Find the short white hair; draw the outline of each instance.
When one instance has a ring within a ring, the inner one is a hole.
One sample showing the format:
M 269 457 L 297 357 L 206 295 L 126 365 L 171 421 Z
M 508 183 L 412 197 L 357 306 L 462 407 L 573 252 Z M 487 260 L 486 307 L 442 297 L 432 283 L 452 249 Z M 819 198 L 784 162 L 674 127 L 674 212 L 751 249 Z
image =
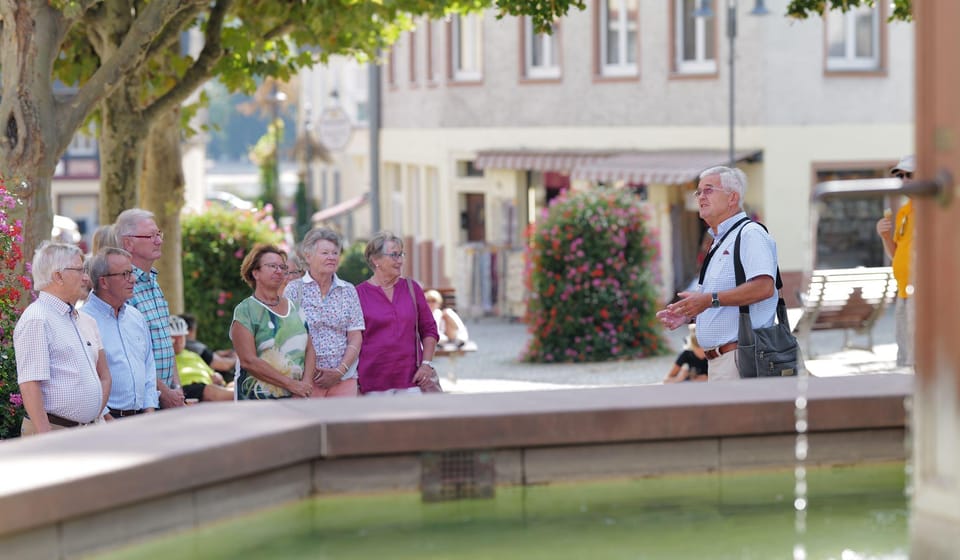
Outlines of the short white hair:
M 741 169 L 724 166 L 715 166 L 705 170 L 699 174 L 699 178 L 702 179 L 709 176 L 715 175 L 719 175 L 721 186 L 725 190 L 739 194 L 739 204 L 742 209 L 745 192 L 747 188 L 747 180 L 746 175 Z
M 120 213 L 115 222 L 114 226 L 117 237 L 120 238 L 135 234 L 136 229 L 138 224 L 145 220 L 155 220 L 155 216 L 152 212 L 138 208 L 131 208 Z
M 32 262 L 32 273 L 34 289 L 41 290 L 51 284 L 53 273 L 71 266 L 73 258 L 79 255 L 83 260 L 83 254 L 77 245 L 45 241 L 35 252 Z

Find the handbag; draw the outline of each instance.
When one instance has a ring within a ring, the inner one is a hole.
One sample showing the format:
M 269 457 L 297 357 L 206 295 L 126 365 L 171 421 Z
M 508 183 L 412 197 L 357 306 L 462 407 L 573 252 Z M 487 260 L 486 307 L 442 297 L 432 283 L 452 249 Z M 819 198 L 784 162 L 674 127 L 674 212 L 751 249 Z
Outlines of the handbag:
M 739 374 L 741 378 L 790 376 L 796 375 L 799 358 L 799 345 L 790 328 L 784 300 L 781 294 L 783 284 L 778 265 L 775 284 L 778 296 L 775 323 L 769 327 L 753 329 L 748 306 L 740 306 L 737 353 Z M 740 256 L 740 245 L 741 235 L 744 225 L 737 234 L 734 247 L 734 262 L 736 282 L 738 286 L 746 282 L 745 273 Z M 766 231 L 766 227 L 758 223 Z
M 413 287 L 413 280 L 408 278 L 406 281 L 411 298 L 414 306 L 415 314 L 416 345 L 416 354 L 417 360 L 419 363 L 422 353 L 422 342 L 419 330 L 419 311 L 417 299 L 414 293 Z M 444 393 L 439 381 L 439 377 L 434 369 L 434 375 L 426 382 L 419 386 L 422 393 Z

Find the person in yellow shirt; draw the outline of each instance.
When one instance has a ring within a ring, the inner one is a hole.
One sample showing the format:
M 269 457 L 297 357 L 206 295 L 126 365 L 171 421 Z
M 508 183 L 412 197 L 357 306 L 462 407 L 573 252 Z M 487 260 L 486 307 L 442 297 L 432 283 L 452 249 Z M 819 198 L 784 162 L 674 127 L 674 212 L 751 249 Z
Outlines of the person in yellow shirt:
M 898 211 L 895 219 L 888 213 L 877 222 L 876 229 L 881 239 L 886 253 L 892 260 L 893 273 L 898 285 L 898 295 L 895 308 L 896 339 L 898 346 L 897 367 L 914 366 L 913 344 L 915 320 L 915 305 L 912 296 L 913 289 L 911 268 L 913 259 L 912 248 L 914 229 L 914 216 L 912 202 L 908 200 Z M 892 175 L 905 181 L 912 179 L 915 168 L 915 156 L 909 155 L 903 157 L 897 165 L 890 170 Z
M 186 322 L 180 317 L 175 315 L 170 317 L 170 329 L 175 355 L 176 364 L 182 385 L 185 398 L 189 402 L 212 401 L 229 401 L 234 400 L 234 391 L 224 385 L 223 377 L 208 365 L 200 355 L 185 349 L 188 329 Z

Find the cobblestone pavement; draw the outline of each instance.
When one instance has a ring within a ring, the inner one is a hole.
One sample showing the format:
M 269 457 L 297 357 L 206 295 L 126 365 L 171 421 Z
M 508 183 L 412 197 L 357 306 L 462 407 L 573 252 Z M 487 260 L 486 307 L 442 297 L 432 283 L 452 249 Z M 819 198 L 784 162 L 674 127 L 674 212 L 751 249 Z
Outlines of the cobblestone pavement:
M 587 363 L 539 364 L 521 362 L 519 358 L 529 338 L 526 325 L 520 322 L 491 317 L 466 321 L 472 339 L 477 343 L 479 350 L 457 358 L 437 358 L 437 366 L 446 392 L 494 392 L 604 386 L 660 384 L 682 347 L 686 329 L 664 333 L 673 351 L 669 355 L 635 360 Z M 874 327 L 874 351 L 843 349 L 843 333 L 839 331 L 814 332 L 810 340 L 814 356 L 807 358 L 808 371 L 817 376 L 831 376 L 873 373 L 902 373 L 906 370 L 895 368 L 896 348 L 893 332 L 893 312 L 890 308 Z M 853 343 L 866 345 L 866 337 L 851 335 Z

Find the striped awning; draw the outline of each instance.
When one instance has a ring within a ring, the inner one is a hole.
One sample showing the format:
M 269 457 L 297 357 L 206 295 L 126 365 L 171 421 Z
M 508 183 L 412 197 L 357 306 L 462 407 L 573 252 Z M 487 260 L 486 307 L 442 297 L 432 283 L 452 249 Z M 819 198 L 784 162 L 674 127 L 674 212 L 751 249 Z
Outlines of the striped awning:
M 316 223 L 332 219 L 355 210 L 369 201 L 369 192 L 362 195 L 323 209 L 315 213 L 312 217 L 312 222 Z
M 582 163 L 572 170 L 570 178 L 602 182 L 623 181 L 636 184 L 683 184 L 697 179 L 700 173 L 710 167 L 729 164 L 728 152 L 724 150 L 664 150 L 662 151 L 639 151 L 625 152 L 595 161 Z M 745 150 L 734 153 L 737 162 L 756 159 L 761 152 L 754 150 Z
M 474 166 L 479 169 L 503 169 L 569 173 L 581 165 L 600 161 L 618 152 L 610 150 L 604 151 L 578 150 L 538 150 L 516 149 L 514 150 L 487 150 L 479 152 L 474 162 Z

